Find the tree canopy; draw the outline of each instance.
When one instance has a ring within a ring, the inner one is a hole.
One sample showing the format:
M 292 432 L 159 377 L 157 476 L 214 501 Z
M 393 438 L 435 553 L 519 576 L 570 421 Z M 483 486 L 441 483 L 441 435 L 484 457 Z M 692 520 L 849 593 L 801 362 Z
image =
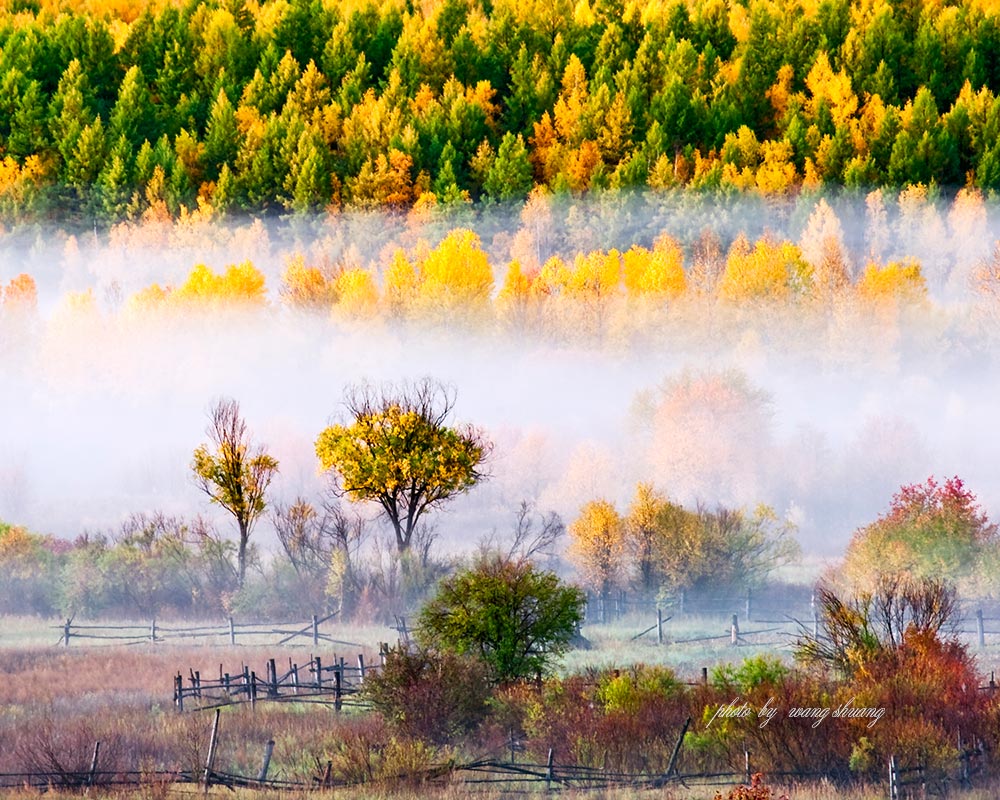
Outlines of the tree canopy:
M 997 527 L 980 508 L 975 497 L 959 477 L 955 476 L 940 483 L 932 476 L 923 483 L 904 485 L 893 497 L 889 510 L 875 521 L 855 532 L 845 557 L 844 574 L 859 587 L 869 589 L 885 574 L 920 579 L 961 581 L 970 577 L 975 568 L 981 566 L 984 559 L 996 557 L 999 542 Z
M 494 555 L 485 557 L 473 567 L 459 571 L 441 582 L 434 597 L 422 608 L 419 617 L 419 634 L 424 642 L 441 649 L 477 655 L 490 667 L 495 680 L 504 682 L 541 675 L 550 667 L 552 659 L 565 651 L 583 618 L 585 596 L 581 590 L 563 583 L 554 573 L 537 568 L 527 560 L 511 559 Z
M 278 462 L 262 446 L 253 444 L 237 400 L 223 399 L 216 402 L 209 412 L 210 423 L 206 431 L 212 446 L 203 444 L 195 450 L 192 465 L 195 481 L 212 502 L 218 504 L 233 516 L 238 528 L 238 581 L 241 588 L 245 580 L 248 543 L 254 524 L 266 508 L 265 493 L 278 469 Z
M 399 552 L 407 552 L 424 513 L 440 506 L 450 499 L 469 490 L 486 476 L 483 468 L 493 446 L 481 431 L 470 425 L 449 426 L 447 422 L 455 403 L 455 391 L 427 378 L 414 384 L 375 386 L 365 383 L 348 390 L 345 405 L 350 421 L 345 424 L 335 424 L 322 431 L 316 442 L 316 452 L 323 469 L 336 471 L 339 481 L 339 490 L 352 500 L 377 502 L 392 526 Z

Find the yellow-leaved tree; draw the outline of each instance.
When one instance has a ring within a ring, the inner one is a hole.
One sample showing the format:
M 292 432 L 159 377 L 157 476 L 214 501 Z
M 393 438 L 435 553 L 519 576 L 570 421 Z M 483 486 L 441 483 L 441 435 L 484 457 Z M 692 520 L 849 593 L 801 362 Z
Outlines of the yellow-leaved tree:
M 348 390 L 345 401 L 349 419 L 324 429 L 316 441 L 316 452 L 323 470 L 333 470 L 338 477 L 337 492 L 355 501 L 370 501 L 378 503 L 393 529 L 399 554 L 407 553 L 424 514 L 470 489 L 486 476 L 483 466 L 492 449 L 492 444 L 479 429 L 469 425 L 453 426 L 447 424 L 455 401 L 455 391 L 428 378 L 414 385 L 376 387 L 366 383 Z
M 685 291 L 686 281 L 683 265 L 683 253 L 678 242 L 671 236 L 664 234 L 657 238 L 652 251 L 635 245 L 623 254 L 623 274 L 625 287 L 630 298 L 649 297 L 659 300 L 676 298 Z
M 406 318 L 413 313 L 419 285 L 417 272 L 413 264 L 402 249 L 397 249 L 394 253 L 389 266 L 386 271 L 384 281 L 384 301 L 387 307 L 389 315 L 396 318 Z
M 624 572 L 626 550 L 625 527 L 618 512 L 612 503 L 604 500 L 595 500 L 584 505 L 579 516 L 569 527 L 571 556 L 578 566 L 586 584 L 603 597 L 607 597 L 611 590 L 620 583 Z
M 477 235 L 470 230 L 458 228 L 452 231 L 417 264 L 418 283 L 417 302 L 421 316 L 430 320 L 450 323 L 479 321 L 488 315 L 494 282 L 491 265 Z
M 37 310 L 37 286 L 35 280 L 28 273 L 21 273 L 10 280 L 5 288 L 0 284 L 0 298 L 4 312 L 10 314 L 31 314 Z
M 336 287 L 333 279 L 320 268 L 306 265 L 304 258 L 300 253 L 289 261 L 282 275 L 282 283 L 281 294 L 284 301 L 295 308 L 313 311 L 325 311 L 330 309 L 336 300 Z
M 335 281 L 336 302 L 335 313 L 339 316 L 349 319 L 372 319 L 378 312 L 379 294 L 375 281 L 370 271 L 362 267 L 344 269 L 337 277 Z
M 226 266 L 225 272 L 217 274 L 204 264 L 196 265 L 185 282 L 171 294 L 171 299 L 179 303 L 207 304 L 237 308 L 242 307 L 246 308 L 263 306 L 266 299 L 265 277 L 249 260 L 239 264 Z
M 515 330 L 521 331 L 533 329 L 540 320 L 541 300 L 535 284 L 535 276 L 525 272 L 522 268 L 520 261 L 515 259 L 510 262 L 502 285 L 495 301 L 495 310 L 498 318 L 502 323 Z
M 883 266 L 873 262 L 868 264 L 856 287 L 858 295 L 864 301 L 882 307 L 898 307 L 902 305 L 920 303 L 927 298 L 927 288 L 919 262 L 911 260 L 891 262 Z
M 766 238 L 759 239 L 752 248 L 742 234 L 733 244 L 728 255 L 725 268 L 718 285 L 718 292 L 723 299 L 735 302 L 760 301 L 788 301 L 800 296 L 812 286 L 812 269 L 804 259 L 798 247 L 787 241 L 776 243 Z

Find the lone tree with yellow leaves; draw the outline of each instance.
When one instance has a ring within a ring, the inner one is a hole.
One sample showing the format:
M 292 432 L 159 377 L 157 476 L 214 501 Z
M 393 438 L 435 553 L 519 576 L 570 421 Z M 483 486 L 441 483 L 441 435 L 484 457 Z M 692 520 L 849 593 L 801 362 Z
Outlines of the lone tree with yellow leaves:
M 211 501 L 221 506 L 235 517 L 239 534 L 237 575 L 239 587 L 243 587 L 246 569 L 248 543 L 254 524 L 266 508 L 265 493 L 278 468 L 278 461 L 267 453 L 263 446 L 253 444 L 245 422 L 241 416 L 238 402 L 232 399 L 219 399 L 209 411 L 210 422 L 206 432 L 211 441 L 211 447 L 203 444 L 195 450 L 192 467 L 197 485 L 207 494 Z
M 399 554 L 406 553 L 424 513 L 469 490 L 486 476 L 483 467 L 492 450 L 492 444 L 480 430 L 470 425 L 448 426 L 447 421 L 456 403 L 454 390 L 426 377 L 414 385 L 375 387 L 366 383 L 351 388 L 346 392 L 345 405 L 352 422 L 332 425 L 321 432 L 316 443 L 316 453 L 324 470 L 336 470 L 339 477 L 339 491 L 353 501 L 373 501 L 379 504 L 393 528 Z
M 624 571 L 626 552 L 626 533 L 623 521 L 612 503 L 604 500 L 595 500 L 584 505 L 577 520 L 570 525 L 570 555 L 582 572 L 586 583 L 605 598 L 618 583 Z

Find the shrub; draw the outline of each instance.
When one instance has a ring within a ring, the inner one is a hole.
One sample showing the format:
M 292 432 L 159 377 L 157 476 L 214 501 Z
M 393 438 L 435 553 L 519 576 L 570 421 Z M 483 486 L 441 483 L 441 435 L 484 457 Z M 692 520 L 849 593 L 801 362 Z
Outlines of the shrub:
M 487 667 L 478 659 L 453 652 L 424 649 L 414 651 L 398 648 L 391 651 L 383 669 L 366 677 L 362 694 L 397 732 L 437 744 L 448 743 L 476 728 L 487 715 L 490 689 Z
M 471 569 L 463 570 L 441 582 L 435 597 L 426 604 L 420 613 L 418 634 L 425 643 L 439 649 L 478 656 L 489 668 L 495 681 L 503 682 L 541 675 L 549 666 L 553 658 L 566 650 L 583 617 L 585 597 L 579 589 L 565 585 L 554 573 L 536 569 L 529 561 L 487 556 Z
M 845 558 L 844 573 L 858 586 L 871 587 L 881 573 L 905 574 L 919 578 L 958 581 L 968 578 L 984 556 L 997 552 L 998 536 L 997 527 L 980 508 L 973 493 L 966 489 L 962 480 L 956 476 L 940 484 L 932 477 L 924 483 L 903 486 L 894 496 L 888 512 L 854 534 Z

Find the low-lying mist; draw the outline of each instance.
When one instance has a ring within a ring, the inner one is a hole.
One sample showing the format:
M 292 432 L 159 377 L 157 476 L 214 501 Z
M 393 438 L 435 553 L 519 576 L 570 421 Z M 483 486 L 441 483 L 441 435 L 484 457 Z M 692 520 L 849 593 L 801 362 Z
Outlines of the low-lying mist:
M 443 541 L 459 549 L 510 525 L 521 499 L 572 520 L 584 502 L 601 496 L 625 508 L 642 479 L 680 502 L 751 506 L 763 501 L 794 522 L 805 550 L 836 556 L 857 527 L 884 511 L 895 488 L 933 475 L 960 475 L 992 515 L 1000 514 L 1000 489 L 992 468 L 1000 440 L 994 421 L 1000 371 L 990 353 L 988 321 L 966 275 L 991 252 L 1000 231 L 994 207 L 892 202 L 872 213 L 872 201 L 832 203 L 843 250 L 855 276 L 876 246 L 882 259 L 917 257 L 925 268 L 932 305 L 885 315 L 845 308 L 732 310 L 707 299 L 691 302 L 641 336 L 543 336 L 491 326 L 474 328 L 374 320 L 352 322 L 290 309 L 278 295 L 282 267 L 297 253 L 308 263 L 382 265 L 396 246 L 413 247 L 422 236 L 433 242 L 454 225 L 475 227 L 494 266 L 498 288 L 511 255 L 534 248 L 537 257 L 650 243 L 664 230 L 678 238 L 687 254 L 708 226 L 725 250 L 739 232 L 808 241 L 815 199 L 776 206 L 758 202 L 683 207 L 647 197 L 563 207 L 531 201 L 525 209 L 498 209 L 441 220 L 372 215 L 263 223 L 122 226 L 107 234 L 18 231 L 0 238 L 0 284 L 25 271 L 38 283 L 38 316 L 0 327 L 0 518 L 64 537 L 115 528 L 132 512 L 209 513 L 227 526 L 189 477 L 192 452 L 205 439 L 206 411 L 218 396 L 237 398 L 252 433 L 281 461 L 272 499 L 314 497 L 324 489 L 313 448 L 317 434 L 338 413 L 345 387 L 362 380 L 397 381 L 430 376 L 457 388 L 455 419 L 482 426 L 496 443 L 490 479 L 434 517 Z M 267 276 L 269 306 L 246 312 L 221 309 L 146 315 L 126 312 L 126 298 L 152 283 L 179 285 L 197 262 L 218 268 L 249 259 Z M 93 306 L 73 306 L 68 295 L 92 289 Z M 266 522 L 255 536 L 266 547 L 275 540 Z

